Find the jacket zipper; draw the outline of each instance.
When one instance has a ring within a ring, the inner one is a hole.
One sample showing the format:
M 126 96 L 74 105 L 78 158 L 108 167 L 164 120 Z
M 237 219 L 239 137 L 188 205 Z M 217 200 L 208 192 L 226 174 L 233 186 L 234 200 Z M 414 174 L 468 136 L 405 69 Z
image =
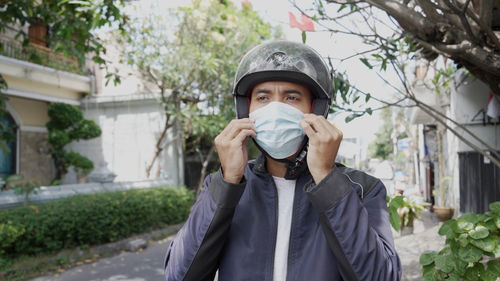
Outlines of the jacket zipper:
M 290 263 L 291 253 L 292 248 L 291 245 L 294 229 L 294 224 L 296 223 L 295 214 L 296 211 L 298 207 L 297 205 L 298 203 L 296 202 L 297 200 L 296 192 L 299 181 L 300 180 L 296 179 L 295 187 L 293 191 L 294 192 L 294 196 L 292 208 L 292 218 L 290 232 L 289 242 L 289 246 L 287 256 L 287 271 L 286 280 L 290 279 L 289 278 L 289 275 L 288 275 Z
M 274 235 L 274 243 L 271 260 L 271 266 L 270 277 L 269 281 L 273 281 L 274 269 L 274 264 L 276 247 L 277 237 L 278 216 L 279 207 L 278 194 L 277 188 L 273 178 L 271 175 L 271 180 L 275 193 L 275 198 L 274 196 L 275 204 L 275 216 Z

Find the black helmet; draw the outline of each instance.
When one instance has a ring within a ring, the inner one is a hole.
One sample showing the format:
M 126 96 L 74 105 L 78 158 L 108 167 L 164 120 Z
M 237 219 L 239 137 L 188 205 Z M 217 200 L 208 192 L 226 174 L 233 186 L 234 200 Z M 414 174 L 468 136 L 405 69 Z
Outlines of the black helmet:
M 273 41 L 256 46 L 250 50 L 242 59 L 237 70 L 234 83 L 233 94 L 235 101 L 237 118 L 247 118 L 249 114 L 249 110 L 248 97 L 253 87 L 257 84 L 268 81 L 282 81 L 298 83 L 307 86 L 313 95 L 314 102 L 313 107 L 313 113 L 327 117 L 329 107 L 333 97 L 333 85 L 331 73 L 327 65 L 320 55 L 313 49 L 305 44 L 287 41 Z
M 329 107 L 332 101 L 333 95 L 333 85 L 331 73 L 326 63 L 316 51 L 307 45 L 299 43 L 287 41 L 273 41 L 256 46 L 250 50 L 242 59 L 238 67 L 235 78 L 233 93 L 236 109 L 236 115 L 238 119 L 249 117 L 249 97 L 254 86 L 260 83 L 268 81 L 281 81 L 298 83 L 307 86 L 313 95 L 313 113 L 327 117 Z M 284 178 L 291 179 L 295 178 L 307 168 L 305 161 L 307 152 L 307 146 L 308 140 L 306 136 L 296 155 L 295 163 L 285 159 L 274 159 L 289 164 Z M 266 155 L 270 156 L 255 142 L 256 146 Z

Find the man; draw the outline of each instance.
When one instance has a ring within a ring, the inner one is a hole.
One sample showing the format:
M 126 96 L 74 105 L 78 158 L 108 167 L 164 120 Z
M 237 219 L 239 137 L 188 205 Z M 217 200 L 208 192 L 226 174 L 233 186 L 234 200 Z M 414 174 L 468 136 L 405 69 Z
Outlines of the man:
M 237 119 L 233 121 L 214 139 L 222 168 L 206 178 L 204 187 L 187 221 L 169 247 L 165 262 L 166 280 L 212 280 L 217 270 L 219 280 L 267 280 L 271 281 L 300 280 L 400 280 L 401 271 L 399 259 L 395 251 L 385 200 L 386 191 L 380 180 L 334 162 L 343 134 L 325 119 L 333 96 L 333 86 L 329 69 L 319 54 L 304 44 L 284 41 L 275 41 L 260 45 L 249 51 L 241 61 L 236 75 L 234 89 Z M 262 153 L 256 160 L 248 162 L 247 141 L 252 137 Z

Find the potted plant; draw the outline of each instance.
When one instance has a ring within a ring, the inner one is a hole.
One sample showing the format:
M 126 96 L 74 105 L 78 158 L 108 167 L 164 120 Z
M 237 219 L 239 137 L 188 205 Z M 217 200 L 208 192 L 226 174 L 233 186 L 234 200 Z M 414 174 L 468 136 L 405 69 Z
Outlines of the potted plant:
M 440 181 L 439 196 L 440 205 L 436 206 L 435 204 L 433 207 L 434 212 L 439 221 L 444 222 L 452 218 L 454 214 L 454 208 L 450 207 L 446 205 L 446 196 L 448 188 L 448 184 L 446 183 L 452 178 L 448 176 L 447 177 L 443 177 Z
M 405 235 L 412 234 L 414 229 L 414 223 L 415 219 L 419 218 L 421 213 L 429 203 L 424 202 L 422 203 L 418 203 L 414 200 L 408 197 L 401 195 L 396 195 L 391 198 L 387 197 L 388 207 L 390 218 L 390 222 L 392 226 L 396 231 L 400 231 L 401 235 Z
M 87 181 L 87 175 L 92 171 L 93 167 L 93 162 L 87 158 L 76 152 L 69 152 L 65 155 L 69 165 L 73 166 L 75 173 L 76 171 L 77 177 L 77 182 L 80 183 L 86 183 Z
M 439 188 L 439 196 L 440 206 L 433 206 L 434 212 L 439 221 L 443 222 L 448 220 L 452 218 L 454 213 L 454 208 L 446 205 L 446 199 L 448 188 L 448 183 L 452 178 L 448 176 L 445 176 L 444 158 L 443 154 L 443 150 L 442 146 L 444 130 L 440 130 L 438 133 L 439 162 L 439 175 L 441 176 Z M 438 194 L 435 194 L 436 190 L 435 189 L 433 195 L 435 196 Z
M 439 235 L 446 236 L 446 246 L 438 252 L 434 251 L 426 251 L 420 257 L 420 263 L 422 267 L 423 280 L 479 280 L 494 281 L 499 280 L 500 272 L 500 200 L 489 205 L 490 211 L 483 214 L 479 214 L 465 213 L 457 219 L 452 219 L 443 223 L 439 230 Z

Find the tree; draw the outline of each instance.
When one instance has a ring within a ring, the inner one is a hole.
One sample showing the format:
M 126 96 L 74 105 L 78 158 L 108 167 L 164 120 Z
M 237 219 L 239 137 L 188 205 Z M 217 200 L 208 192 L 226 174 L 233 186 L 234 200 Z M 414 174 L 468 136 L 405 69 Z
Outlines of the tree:
M 107 50 L 100 42 L 100 38 L 92 31 L 107 26 L 116 25 L 121 31 L 127 19 L 121 15 L 119 1 L 107 0 L 100 1 L 84 0 L 46 0 L 42 1 L 24 0 L 8 0 L 0 2 L 0 35 L 7 30 L 16 30 L 15 38 L 21 40 L 25 49 L 29 48 L 30 42 L 29 34 L 21 29 L 13 29 L 27 25 L 42 25 L 49 31 L 44 39 L 48 47 L 57 53 L 62 53 L 68 56 L 75 56 L 81 65 L 85 64 L 86 55 L 91 55 L 93 61 L 106 67 L 106 62 L 103 57 Z M 0 73 L 0 117 L 6 113 L 6 100 L 1 91 L 9 87 Z M 0 123 L 0 139 L 12 138 L 9 128 L 4 128 Z M 118 75 L 114 75 L 114 82 L 119 84 L 120 80 Z M 0 41 L 0 52 L 4 46 Z
M 129 64 L 133 65 L 144 79 L 155 85 L 155 92 L 159 92 L 166 119 L 162 131 L 156 143 L 155 154 L 145 170 L 148 177 L 155 161 L 164 148 L 168 130 L 176 124 L 181 124 L 186 136 L 196 143 L 190 146 L 198 150 L 203 167 L 202 176 L 214 153 L 213 139 L 234 115 L 231 99 L 231 85 L 239 60 L 248 49 L 265 39 L 276 38 L 270 25 L 263 22 L 251 7 L 245 6 L 239 9 L 229 1 L 206 1 L 194 0 L 190 6 L 173 11 L 166 18 L 163 12 L 157 15 L 153 13 L 143 17 L 131 17 L 131 23 L 127 28 L 125 40 L 126 46 L 125 50 Z M 206 151 L 201 151 L 198 147 L 204 147 Z M 206 140 L 210 140 L 210 145 L 206 145 Z
M 375 133 L 376 138 L 369 146 L 369 153 L 372 158 L 379 158 L 385 160 L 389 158 L 394 151 L 393 150 L 394 147 L 392 138 L 393 130 L 392 113 L 391 108 L 387 107 L 381 111 L 381 117 L 383 121 L 383 124 L 379 131 Z
M 66 174 L 69 167 L 72 165 L 77 173 L 87 174 L 93 169 L 93 165 L 92 161 L 76 152 L 69 152 L 64 149 L 65 146 L 73 141 L 80 140 L 86 140 L 101 136 L 101 130 L 97 124 L 92 120 L 84 119 L 83 115 L 80 109 L 72 105 L 61 103 L 54 103 L 49 106 L 48 112 L 50 120 L 46 125 L 48 132 L 48 141 L 51 146 L 50 152 L 55 164 L 56 172 L 56 179 L 61 179 L 64 174 Z
M 481 1 L 477 0 L 446 0 L 440 1 L 418 0 L 367 0 L 363 1 L 325 0 L 318 0 L 321 8 L 324 2 L 340 4 L 342 8 L 349 4 L 351 11 L 363 12 L 375 7 L 384 11 L 390 15 L 391 19 L 396 21 L 400 29 L 397 36 L 403 36 L 416 43 L 423 51 L 424 56 L 430 60 L 434 60 L 439 54 L 452 59 L 457 65 L 466 67 L 468 71 L 488 85 L 496 95 L 500 95 L 500 0 L 494 0 Z M 385 39 L 373 37 L 367 40 L 383 40 Z M 335 21 L 338 16 L 329 18 Z M 329 17 L 323 13 L 324 19 Z
M 498 94 L 499 70 L 499 50 L 492 35 L 497 36 L 494 31 L 496 25 L 484 10 L 477 1 L 432 1 L 389 1 L 367 0 L 356 1 L 318 0 L 312 8 L 304 9 L 295 4 L 295 7 L 312 18 L 325 30 L 332 33 L 356 37 L 365 44 L 364 49 L 339 60 L 344 61 L 357 58 L 368 68 L 375 70 L 380 78 L 393 88 L 399 97 L 395 100 L 374 98 L 371 94 L 350 83 L 348 77 L 342 73 L 334 73 L 335 88 L 339 94 L 332 110 L 343 110 L 353 113 L 346 119 L 349 120 L 388 106 L 403 107 L 418 107 L 473 149 L 492 161 L 496 166 L 500 167 L 500 155 L 490 146 L 464 126 L 419 99 L 414 92 L 408 76 L 408 63 L 418 58 L 436 59 L 438 53 L 457 62 L 454 71 L 465 65 L 469 72 L 485 82 Z M 446 86 L 450 78 L 448 68 L 439 70 L 435 78 L 435 90 L 438 94 L 441 87 Z M 355 102 L 373 99 L 382 105 L 377 108 L 362 108 Z M 490 25 L 479 24 L 475 18 L 481 10 L 487 15 L 486 20 Z M 399 84 L 391 83 L 387 78 L 389 70 L 399 80 Z M 491 155 L 469 140 L 474 139 L 491 151 Z M 479 41 L 469 37 L 476 32 L 475 36 L 482 37 Z M 490 17 L 496 10 L 491 5 Z M 468 27 L 476 26 L 471 33 Z M 456 25 L 457 18 L 463 25 Z M 466 49 L 462 46 L 469 46 L 471 50 Z M 457 9 L 461 10 L 466 14 L 461 14 Z M 468 31 L 463 33 L 462 27 Z M 471 41 L 476 45 L 468 45 Z M 364 95 L 366 99 L 358 99 Z M 430 39 L 429 43 L 423 39 Z

